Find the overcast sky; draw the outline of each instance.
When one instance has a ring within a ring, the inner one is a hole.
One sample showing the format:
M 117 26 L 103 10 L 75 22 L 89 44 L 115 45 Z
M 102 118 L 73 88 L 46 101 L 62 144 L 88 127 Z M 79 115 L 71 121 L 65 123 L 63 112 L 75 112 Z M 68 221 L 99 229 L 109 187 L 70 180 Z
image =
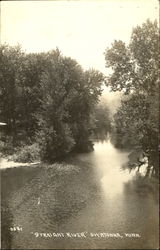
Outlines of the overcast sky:
M 77 1 L 1 1 L 1 43 L 7 42 L 9 45 L 21 44 L 23 49 L 29 52 L 46 51 L 58 47 L 65 56 L 70 56 L 78 61 L 85 69 L 91 67 L 98 69 L 106 74 L 105 66 L 104 53 L 106 47 L 110 46 L 114 39 L 120 39 L 128 43 L 133 26 L 143 23 L 148 17 L 152 20 L 158 19 L 158 0 L 100 0 L 94 1 L 90 0 L 86 1 L 81 0 Z

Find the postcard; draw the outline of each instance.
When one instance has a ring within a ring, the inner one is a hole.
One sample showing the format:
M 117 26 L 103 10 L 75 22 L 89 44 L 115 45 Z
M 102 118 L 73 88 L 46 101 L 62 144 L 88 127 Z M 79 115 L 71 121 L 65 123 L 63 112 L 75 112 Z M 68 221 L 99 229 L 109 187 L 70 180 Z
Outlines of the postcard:
M 26 250 L 35 249 L 39 250 L 76 249 L 159 249 L 159 155 L 160 151 L 159 132 L 159 0 L 69 0 L 43 1 L 1 1 L 1 34 L 0 57 L 0 156 L 1 178 L 1 249 L 22 249 Z

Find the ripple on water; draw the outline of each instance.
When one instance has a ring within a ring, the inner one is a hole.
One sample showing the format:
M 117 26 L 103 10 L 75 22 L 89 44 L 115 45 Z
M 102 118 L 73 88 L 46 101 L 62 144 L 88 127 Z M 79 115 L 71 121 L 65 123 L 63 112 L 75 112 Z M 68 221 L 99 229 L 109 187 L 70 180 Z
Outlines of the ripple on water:
M 138 194 L 134 188 L 132 180 L 133 176 L 126 170 L 122 170 L 122 166 L 128 162 L 128 153 L 122 152 L 114 148 L 110 141 L 102 143 L 96 143 L 94 147 L 95 151 L 88 154 L 80 154 L 73 159 L 74 164 L 59 164 L 48 167 L 43 165 L 33 169 L 29 168 L 9 169 L 3 173 L 4 179 L 2 184 L 3 190 L 3 200 L 7 205 L 12 216 L 8 224 L 22 225 L 23 229 L 23 234 L 14 234 L 11 242 L 12 248 L 31 249 L 36 247 L 40 249 L 53 248 L 53 244 L 56 249 L 68 249 L 77 248 L 82 249 L 87 247 L 95 249 L 100 248 L 105 248 L 112 249 L 119 248 L 123 249 L 136 248 L 144 249 L 152 246 L 156 246 L 158 238 L 157 234 L 158 230 L 158 225 L 157 221 L 158 215 L 158 207 L 154 200 L 147 197 L 143 197 Z M 123 233 L 136 232 L 141 233 L 142 238 L 138 239 L 128 238 L 124 240 L 112 239 L 107 239 L 87 238 L 87 240 L 73 239 L 36 239 L 31 232 L 80 232 L 84 231 L 97 233 L 102 232 L 116 233 L 117 232 Z

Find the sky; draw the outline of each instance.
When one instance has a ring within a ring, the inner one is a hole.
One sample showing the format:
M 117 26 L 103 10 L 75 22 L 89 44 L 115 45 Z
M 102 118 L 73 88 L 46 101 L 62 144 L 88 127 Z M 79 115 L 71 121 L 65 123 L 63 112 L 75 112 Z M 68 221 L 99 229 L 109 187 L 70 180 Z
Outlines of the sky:
M 158 14 L 159 10 L 158 5 L 158 0 L 87 0 L 79 0 L 71 1 L 1 1 L 1 43 L 7 43 L 10 45 L 16 45 L 18 42 L 26 52 L 34 52 L 47 51 L 58 47 L 65 56 L 69 56 L 77 60 L 81 64 L 84 69 L 93 68 L 97 69 L 107 74 L 105 66 L 104 52 L 106 48 L 110 46 L 114 39 L 120 39 L 127 43 L 129 42 L 131 33 L 134 26 L 142 24 L 148 18 L 152 20 L 158 19 Z

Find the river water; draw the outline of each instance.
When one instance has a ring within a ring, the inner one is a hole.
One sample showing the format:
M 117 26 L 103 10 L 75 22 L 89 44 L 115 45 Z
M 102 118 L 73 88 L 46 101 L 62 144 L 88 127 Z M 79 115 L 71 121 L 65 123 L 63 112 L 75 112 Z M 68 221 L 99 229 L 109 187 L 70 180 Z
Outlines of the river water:
M 94 148 L 93 152 L 75 156 L 63 163 L 54 165 L 49 167 L 45 166 L 41 166 L 10 168 L 2 171 L 2 247 L 8 249 L 158 249 L 158 203 L 152 190 L 149 191 L 138 189 L 135 183 L 136 173 L 130 172 L 124 168 L 128 160 L 128 153 L 119 151 L 108 140 L 103 142 L 96 142 Z

